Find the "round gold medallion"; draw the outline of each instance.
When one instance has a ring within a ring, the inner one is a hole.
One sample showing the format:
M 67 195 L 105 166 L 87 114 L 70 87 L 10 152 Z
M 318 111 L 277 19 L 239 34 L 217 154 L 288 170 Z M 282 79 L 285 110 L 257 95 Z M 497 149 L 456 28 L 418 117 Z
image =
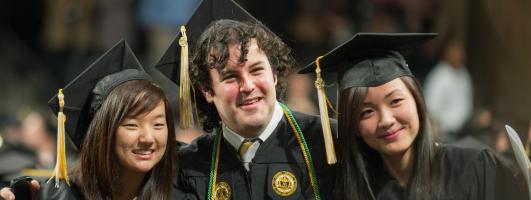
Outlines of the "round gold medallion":
M 297 181 L 294 175 L 291 173 L 287 171 L 281 171 L 276 173 L 273 177 L 272 184 L 272 186 L 276 194 L 280 196 L 288 196 L 292 195 L 295 191 L 297 187 Z
M 230 186 L 225 182 L 218 182 L 216 185 L 215 195 L 215 199 L 220 200 L 229 200 L 231 197 L 231 193 Z

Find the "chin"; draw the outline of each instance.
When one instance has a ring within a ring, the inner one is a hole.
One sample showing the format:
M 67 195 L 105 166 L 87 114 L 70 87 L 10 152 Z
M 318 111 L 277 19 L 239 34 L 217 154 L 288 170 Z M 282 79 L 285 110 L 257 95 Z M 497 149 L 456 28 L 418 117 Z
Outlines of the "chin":
M 399 144 L 392 144 L 385 147 L 384 148 L 384 153 L 388 155 L 398 155 L 402 154 L 408 150 L 409 149 L 409 145 Z
M 138 172 L 142 173 L 146 173 L 152 170 L 155 166 L 155 164 L 145 164 L 147 165 L 142 165 L 134 166 L 133 169 Z

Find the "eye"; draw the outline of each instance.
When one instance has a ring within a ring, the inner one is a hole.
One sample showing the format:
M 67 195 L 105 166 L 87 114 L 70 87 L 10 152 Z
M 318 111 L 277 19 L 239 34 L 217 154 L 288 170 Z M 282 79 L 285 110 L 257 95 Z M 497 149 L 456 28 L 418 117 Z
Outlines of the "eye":
M 137 128 L 139 126 L 135 123 L 125 123 L 121 125 L 129 129 Z
M 263 67 L 257 67 L 253 69 L 252 69 L 250 73 L 254 75 L 260 75 L 264 69 Z
M 391 101 L 391 106 L 397 106 L 401 104 L 401 102 L 405 99 L 401 98 L 396 98 Z
M 232 82 L 237 80 L 237 77 L 234 75 L 228 75 L 224 76 L 222 80 L 228 82 Z
M 156 122 L 155 127 L 164 127 L 167 125 L 164 123 L 157 123 Z
M 370 117 L 374 112 L 374 110 L 370 109 L 364 109 L 361 111 L 360 118 L 362 119 L 366 119 Z

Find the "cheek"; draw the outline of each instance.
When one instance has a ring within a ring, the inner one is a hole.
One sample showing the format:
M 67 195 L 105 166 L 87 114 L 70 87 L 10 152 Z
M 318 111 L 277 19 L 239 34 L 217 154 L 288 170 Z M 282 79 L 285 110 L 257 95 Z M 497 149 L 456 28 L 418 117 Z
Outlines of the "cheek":
M 360 134 L 362 138 L 367 139 L 372 137 L 375 135 L 376 127 L 376 122 L 372 121 L 374 120 L 366 119 L 368 120 L 361 120 L 359 124 Z
M 130 141 L 132 140 L 130 135 L 131 135 L 129 131 L 125 130 L 126 129 L 119 128 L 116 133 L 116 141 L 115 139 L 116 147 L 118 148 L 122 148 L 127 145 L 132 142 Z
M 158 134 L 157 139 L 158 142 L 161 148 L 165 149 L 168 143 L 168 132 L 167 130 L 162 132 L 160 133 L 162 134 Z
M 269 93 L 275 89 L 276 83 L 275 79 L 271 76 L 267 76 L 269 77 L 256 78 L 254 82 L 256 87 L 260 89 L 263 93 Z
M 220 97 L 226 101 L 230 102 L 235 101 L 236 98 L 239 92 L 239 88 L 238 84 L 225 84 L 220 88 L 215 95 L 216 96 Z
M 401 109 L 398 115 L 399 121 L 400 119 L 401 123 L 408 124 L 410 125 L 413 131 L 418 132 L 419 126 L 419 118 L 416 106 L 417 105 L 411 104 L 410 105 Z

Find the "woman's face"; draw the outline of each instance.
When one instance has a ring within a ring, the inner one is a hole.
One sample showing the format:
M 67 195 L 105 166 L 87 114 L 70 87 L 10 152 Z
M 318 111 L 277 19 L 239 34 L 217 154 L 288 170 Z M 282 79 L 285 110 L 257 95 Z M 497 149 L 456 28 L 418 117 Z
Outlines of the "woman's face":
M 116 135 L 116 142 L 115 149 L 120 165 L 127 171 L 145 173 L 151 170 L 163 157 L 167 145 L 168 131 L 165 110 L 165 105 L 162 100 L 154 109 L 146 113 L 135 116 L 127 116 L 119 126 Z
M 373 149 L 384 155 L 395 155 L 403 153 L 410 148 L 419 131 L 419 118 L 414 97 L 404 83 L 398 78 L 377 87 L 369 87 L 367 95 L 362 106 L 360 122 L 359 126 L 362 139 Z

